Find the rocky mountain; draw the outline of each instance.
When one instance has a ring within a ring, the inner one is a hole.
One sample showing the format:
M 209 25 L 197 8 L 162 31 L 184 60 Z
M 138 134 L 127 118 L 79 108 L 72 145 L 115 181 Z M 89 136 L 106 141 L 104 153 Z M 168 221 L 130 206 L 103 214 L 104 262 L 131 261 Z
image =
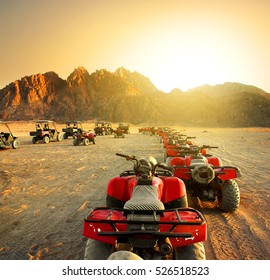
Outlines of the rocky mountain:
M 113 73 L 104 69 L 95 71 L 91 74 L 83 67 L 78 67 L 68 76 L 67 80 L 63 80 L 55 72 L 50 72 L 28 76 L 11 83 L 0 91 L 0 119 L 13 120 L 53 119 L 57 121 L 62 121 L 74 119 L 84 120 L 93 119 L 115 122 L 128 122 L 136 124 L 147 123 L 168 125 L 172 124 L 195 125 L 233 126 L 270 126 L 270 94 L 256 87 L 235 83 L 226 83 L 222 85 L 211 86 L 207 85 L 195 88 L 186 92 L 176 89 L 169 93 L 165 93 L 157 89 L 148 78 L 137 72 L 131 72 L 121 67 Z

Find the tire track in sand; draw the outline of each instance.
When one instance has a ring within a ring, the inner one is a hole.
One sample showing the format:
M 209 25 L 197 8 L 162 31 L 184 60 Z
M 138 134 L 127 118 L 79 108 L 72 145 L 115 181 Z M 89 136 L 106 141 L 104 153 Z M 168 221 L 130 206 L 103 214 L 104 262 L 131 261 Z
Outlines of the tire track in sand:
M 253 226 L 241 213 L 241 211 L 237 211 L 233 213 L 225 213 L 221 212 L 217 209 L 201 209 L 201 211 L 206 218 L 208 230 L 208 243 L 210 244 L 211 250 L 215 258 L 219 260 L 257 260 L 255 259 L 265 260 L 269 259 L 270 255 L 264 242 L 257 233 L 253 230 Z

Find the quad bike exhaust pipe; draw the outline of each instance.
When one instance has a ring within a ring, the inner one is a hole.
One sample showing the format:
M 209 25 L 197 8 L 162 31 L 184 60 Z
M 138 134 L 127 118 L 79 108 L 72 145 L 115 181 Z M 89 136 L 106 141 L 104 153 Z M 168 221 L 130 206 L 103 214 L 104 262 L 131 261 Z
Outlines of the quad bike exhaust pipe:
M 172 253 L 173 252 L 173 248 L 170 241 L 168 237 L 165 237 L 167 238 L 158 241 L 159 251 L 160 249 L 161 254 L 166 255 L 168 255 Z

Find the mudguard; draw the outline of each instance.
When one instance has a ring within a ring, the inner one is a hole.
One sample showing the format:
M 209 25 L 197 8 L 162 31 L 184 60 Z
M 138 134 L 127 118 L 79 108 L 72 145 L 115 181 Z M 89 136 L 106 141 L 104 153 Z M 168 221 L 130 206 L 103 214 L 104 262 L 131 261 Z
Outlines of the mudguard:
M 222 166 L 222 160 L 220 158 L 211 156 L 212 157 L 207 157 L 207 159 L 208 163 L 214 166 Z
M 224 167 L 216 168 L 214 169 L 219 178 L 224 181 L 227 180 L 234 179 L 242 176 L 239 169 L 235 167 L 231 166 L 222 166 Z
M 108 186 L 107 191 L 107 195 L 108 195 L 114 198 L 123 202 L 125 202 L 130 199 L 133 191 L 134 187 L 138 185 L 138 180 L 136 177 L 132 176 L 126 176 L 124 177 L 116 177 L 110 180 Z M 160 178 L 156 177 L 153 177 L 153 179 L 151 183 L 152 185 L 157 186 L 158 192 L 158 199 L 161 199 L 163 191 L 163 182 Z
M 174 177 L 163 177 L 162 180 L 164 185 L 162 194 L 161 199 L 161 201 L 165 204 L 170 203 L 168 202 L 174 201 L 185 196 L 186 194 L 186 188 L 184 183 L 181 179 Z
M 168 148 L 167 146 L 166 150 L 167 156 L 170 157 L 177 157 L 179 152 L 180 151 L 176 148 Z
M 186 166 L 186 163 L 185 158 L 179 157 L 175 157 L 171 159 L 171 166 Z

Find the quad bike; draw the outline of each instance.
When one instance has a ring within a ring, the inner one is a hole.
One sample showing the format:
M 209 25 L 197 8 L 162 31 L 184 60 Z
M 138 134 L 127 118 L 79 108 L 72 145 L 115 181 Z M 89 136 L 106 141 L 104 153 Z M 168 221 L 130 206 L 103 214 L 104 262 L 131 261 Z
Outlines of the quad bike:
M 79 121 L 68 121 L 70 122 L 66 122 L 66 127 L 62 129 L 62 132 L 64 132 L 63 137 L 64 139 L 68 139 L 69 136 L 73 137 L 75 133 L 80 133 L 78 134 L 82 133 L 83 129 L 82 127 L 82 123 Z
M 89 238 L 86 245 L 85 254 L 85 259 L 99 260 L 104 259 L 115 259 L 112 255 L 119 252 L 118 259 L 122 258 L 124 254 L 136 256 L 135 259 L 205 259 L 205 255 L 203 243 L 207 237 L 207 229 L 206 222 L 203 216 L 199 211 L 188 207 L 187 197 L 184 182 L 178 178 L 173 177 L 172 168 L 159 163 L 151 156 L 149 160 L 143 159 L 138 160 L 135 156 L 124 155 L 116 153 L 116 155 L 124 158 L 129 161 L 133 162 L 134 166 L 132 170 L 125 171 L 118 176 L 111 179 L 108 184 L 106 200 L 106 207 L 100 207 L 93 209 L 84 221 L 83 235 Z
M 101 136 L 105 135 L 106 134 L 105 130 L 105 126 L 104 122 L 97 122 L 96 124 L 95 122 L 95 126 L 94 131 L 96 135 Z
M 11 148 L 15 149 L 19 148 L 20 144 L 18 139 L 17 137 L 13 135 L 7 122 L 0 121 L 1 128 L 0 137 L 0 148 L 8 148 L 13 147 Z
M 143 127 L 138 129 L 139 133 L 150 135 L 150 136 L 155 135 L 158 128 L 154 127 Z
M 125 134 L 130 134 L 129 128 L 129 124 L 127 123 L 119 123 L 119 126 L 118 127 L 122 130 L 123 130 Z
M 240 201 L 240 193 L 238 185 L 235 179 L 241 176 L 240 170 L 236 167 L 232 166 L 223 166 L 220 158 L 207 154 L 207 148 L 219 148 L 217 147 L 205 145 L 201 147 L 194 145 L 189 147 L 186 147 L 179 151 L 179 156 L 171 159 L 170 166 L 174 167 L 174 175 L 184 181 L 187 187 L 187 190 L 191 192 L 192 196 L 198 197 L 202 201 L 217 202 L 220 209 L 226 212 L 233 212 L 239 207 Z
M 123 130 L 119 127 L 113 131 L 114 135 L 114 138 L 121 138 L 119 137 L 124 138 L 125 138 L 125 131 Z
M 90 131 L 84 131 L 81 133 L 76 133 L 74 134 L 73 145 L 76 146 L 80 146 L 78 145 L 82 144 L 86 146 L 87 146 L 91 143 L 95 144 L 95 141 L 96 135 Z
M 46 144 L 47 144 L 52 141 L 62 141 L 63 137 L 57 129 L 55 124 L 53 121 L 47 120 L 38 120 L 40 121 L 36 121 L 36 131 L 32 131 L 30 132 L 30 136 L 34 136 L 32 138 L 32 143 L 35 144 L 39 141 L 41 141 Z
M 96 135 L 104 136 L 105 135 L 111 135 L 113 133 L 113 129 L 112 128 L 111 123 L 107 122 L 96 122 L 95 125 L 94 131 Z
M 164 163 L 165 161 L 167 165 L 169 165 L 168 162 L 170 162 L 171 158 L 179 156 L 179 152 L 180 154 L 182 150 L 188 148 L 195 144 L 189 139 L 195 138 L 197 137 L 194 137 L 184 135 L 182 135 L 178 138 L 174 139 L 168 139 L 167 144 L 165 148 L 164 157 Z M 186 136 L 186 137 L 184 138 L 181 136 Z

